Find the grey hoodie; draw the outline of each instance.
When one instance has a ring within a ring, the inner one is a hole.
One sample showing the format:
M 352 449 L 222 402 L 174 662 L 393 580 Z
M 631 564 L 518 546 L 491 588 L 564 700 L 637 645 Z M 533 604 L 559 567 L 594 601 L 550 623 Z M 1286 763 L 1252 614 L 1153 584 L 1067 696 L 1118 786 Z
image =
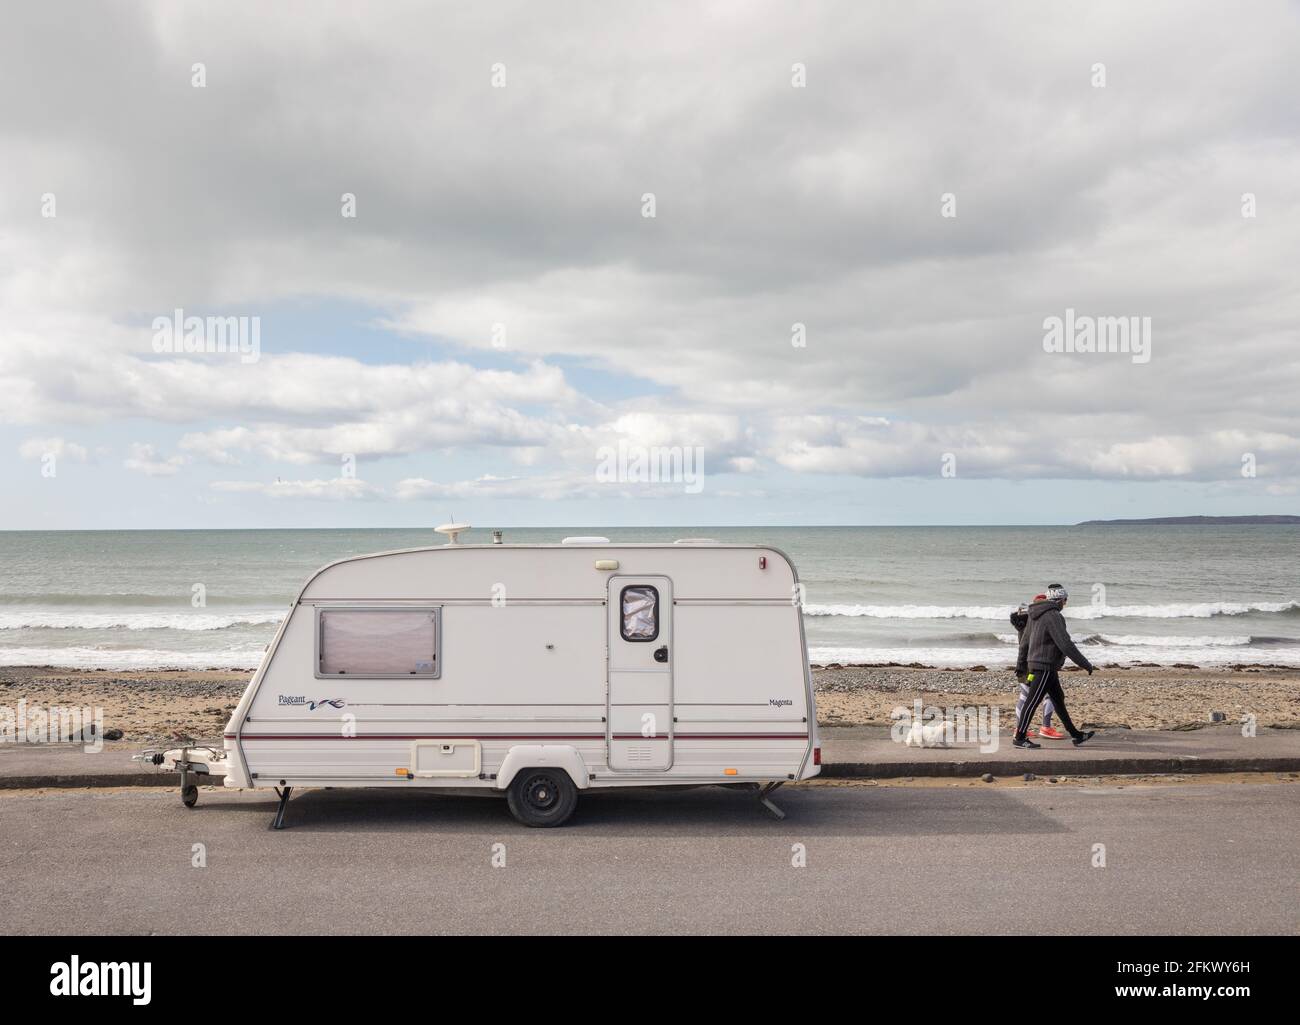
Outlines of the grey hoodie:
M 1062 614 L 1060 601 L 1043 600 L 1032 603 L 1028 610 L 1029 623 L 1020 636 L 1018 662 L 1050 666 L 1054 669 L 1061 669 L 1067 656 L 1085 671 L 1094 668 L 1089 660 L 1080 652 L 1071 639 Z

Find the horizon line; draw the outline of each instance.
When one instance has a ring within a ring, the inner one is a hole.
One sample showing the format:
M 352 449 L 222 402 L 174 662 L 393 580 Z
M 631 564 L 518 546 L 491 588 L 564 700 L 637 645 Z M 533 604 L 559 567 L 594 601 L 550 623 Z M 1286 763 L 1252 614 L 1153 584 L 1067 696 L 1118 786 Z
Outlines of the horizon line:
M 1054 528 L 1093 525 L 1119 525 L 1148 523 L 1152 521 L 1186 517 L 1151 517 L 1047 523 L 866 523 L 802 524 L 795 523 L 735 524 L 595 525 L 591 524 L 543 525 L 508 524 L 477 527 L 471 524 L 468 531 L 519 530 L 570 530 L 581 529 L 612 530 L 739 529 L 790 529 L 811 530 L 834 529 L 964 529 Z M 377 525 L 359 526 L 300 526 L 196 527 L 75 527 L 53 528 L 12 527 L 0 528 L 0 533 L 59 533 L 202 532 L 309 531 L 390 531 L 435 530 L 435 524 L 426 525 L 392 526 Z M 1276 523 L 1242 524 L 1208 523 L 1155 524 L 1150 525 L 1183 526 L 1294 526 L 1298 524 Z M 1262 518 L 1288 514 L 1257 514 Z M 1240 516 L 1217 517 L 1227 519 L 1244 519 Z

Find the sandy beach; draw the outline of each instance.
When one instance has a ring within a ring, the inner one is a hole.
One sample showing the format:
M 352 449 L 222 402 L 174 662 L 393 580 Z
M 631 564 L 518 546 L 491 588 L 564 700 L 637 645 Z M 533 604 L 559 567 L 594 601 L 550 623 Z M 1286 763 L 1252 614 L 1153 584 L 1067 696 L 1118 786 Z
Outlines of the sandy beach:
M 1223 712 L 1228 722 L 1240 722 L 1245 715 L 1254 715 L 1257 726 L 1300 728 L 1300 670 L 1282 668 L 1186 669 L 1144 667 L 1127 669 L 1108 668 L 1089 674 L 1069 668 L 1061 676 L 1071 716 L 1080 727 L 1186 729 L 1211 724 L 1211 712 Z M 1011 717 L 1019 687 L 1010 669 L 950 670 L 904 667 L 840 667 L 814 668 L 813 677 L 819 721 L 824 725 L 888 725 L 891 710 L 900 705 L 909 706 L 917 699 L 941 707 L 979 705 L 999 706 Z
M 204 670 L 169 670 L 120 672 L 104 670 L 63 669 L 52 667 L 0 668 L 0 705 L 14 707 L 24 698 L 29 707 L 57 707 L 103 708 L 105 729 L 122 729 L 124 741 L 150 744 L 170 739 L 177 730 L 201 739 L 219 738 L 253 671 Z
M 1188 729 L 1210 724 L 1212 712 L 1222 712 L 1230 723 L 1252 714 L 1259 727 L 1300 728 L 1300 669 L 1200 669 L 1136 668 L 1100 670 L 1092 676 L 1067 670 L 1062 677 L 1071 713 L 1079 724 L 1112 728 Z M 40 667 L 0 668 L 0 705 L 13 707 L 24 698 L 30 706 L 102 707 L 106 728 L 122 729 L 125 741 L 152 744 L 169 739 L 178 730 L 203 739 L 219 736 L 251 675 L 251 671 L 187 670 L 121 672 Z M 889 725 L 891 709 L 919 700 L 940 707 L 979 705 L 997 706 L 1012 714 L 1018 685 L 1007 670 L 946 670 L 914 667 L 842 666 L 813 669 L 819 722 L 825 725 Z

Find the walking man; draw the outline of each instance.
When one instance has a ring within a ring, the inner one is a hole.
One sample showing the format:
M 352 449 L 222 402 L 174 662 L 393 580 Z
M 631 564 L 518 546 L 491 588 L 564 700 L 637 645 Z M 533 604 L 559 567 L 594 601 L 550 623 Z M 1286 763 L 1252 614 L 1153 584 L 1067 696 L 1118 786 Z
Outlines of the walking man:
M 1028 609 L 1028 624 L 1020 636 L 1018 664 L 1027 666 L 1026 679 L 1030 686 L 1030 694 L 1019 710 L 1013 742 L 1016 747 L 1038 748 L 1042 746 L 1027 739 L 1027 729 L 1040 702 L 1046 697 L 1050 698 L 1063 725 L 1077 747 L 1092 738 L 1096 731 L 1080 732 L 1069 716 L 1058 674 L 1067 656 L 1091 675 L 1095 667 L 1078 649 L 1070 637 L 1062 613 L 1069 597 L 1066 589 L 1060 584 L 1051 584 L 1042 600 L 1033 602 Z
M 1015 672 L 1016 679 L 1020 682 L 1016 707 L 1016 717 L 1018 721 L 1022 709 L 1030 694 L 1031 686 L 1027 678 L 1028 672 L 1025 647 L 1020 647 Z M 1042 701 L 1043 717 L 1043 726 L 1036 732 L 1032 729 L 1027 732 L 1027 736 L 1055 740 L 1063 740 L 1068 736 L 1052 727 L 1052 718 L 1054 709 L 1050 696 Z M 1025 602 L 1020 605 L 1017 611 L 1010 614 L 1010 623 L 1015 628 L 1018 646 L 1029 620 L 1028 613 L 1029 603 Z M 1045 594 L 1035 595 L 1034 601 L 1041 601 L 1045 599 Z

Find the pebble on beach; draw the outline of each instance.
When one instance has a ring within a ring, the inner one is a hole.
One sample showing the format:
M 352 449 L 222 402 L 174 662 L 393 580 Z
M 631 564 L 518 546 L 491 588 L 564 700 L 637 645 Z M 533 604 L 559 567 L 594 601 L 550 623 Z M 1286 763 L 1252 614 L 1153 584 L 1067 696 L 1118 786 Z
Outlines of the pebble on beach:
M 1192 670 L 1133 665 L 1125 667 L 1105 667 L 1090 677 L 1081 672 L 1070 674 L 1065 688 L 1071 715 L 1088 728 L 1121 729 L 1194 729 L 1210 725 L 1207 709 L 1219 709 L 1230 722 L 1249 712 L 1260 725 L 1300 727 L 1300 703 L 1296 699 L 1300 670 L 1270 666 L 1255 675 L 1246 675 L 1242 666 Z M 1013 715 L 1018 686 L 1011 666 L 987 666 L 982 672 L 897 665 L 864 665 L 836 663 L 824 668 L 814 667 L 812 677 L 820 721 L 827 725 L 892 725 L 896 708 L 910 709 L 916 700 L 942 708 L 982 706 L 997 710 L 1001 726 Z

